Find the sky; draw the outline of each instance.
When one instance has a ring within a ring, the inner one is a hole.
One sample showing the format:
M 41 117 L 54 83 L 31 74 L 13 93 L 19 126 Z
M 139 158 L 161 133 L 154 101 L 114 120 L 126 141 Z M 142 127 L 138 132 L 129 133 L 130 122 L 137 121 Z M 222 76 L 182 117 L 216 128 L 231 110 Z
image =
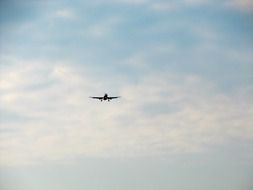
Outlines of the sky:
M 1 0 L 0 5 L 0 186 L 2 190 L 120 190 L 249 190 L 253 189 L 253 86 L 253 0 L 92 0 Z M 122 98 L 109 102 L 102 102 L 88 98 L 92 96 L 103 96 L 105 93 Z

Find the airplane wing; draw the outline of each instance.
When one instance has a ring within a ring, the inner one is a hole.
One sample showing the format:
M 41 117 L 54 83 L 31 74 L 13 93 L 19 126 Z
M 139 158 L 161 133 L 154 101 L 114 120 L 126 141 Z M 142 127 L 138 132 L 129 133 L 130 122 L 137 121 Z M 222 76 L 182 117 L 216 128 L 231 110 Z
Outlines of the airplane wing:
M 89 97 L 95 99 L 99 99 L 100 100 L 104 98 L 102 97 Z
M 109 97 L 107 98 L 111 100 L 112 99 L 120 98 L 120 96 L 116 96 L 118 97 Z

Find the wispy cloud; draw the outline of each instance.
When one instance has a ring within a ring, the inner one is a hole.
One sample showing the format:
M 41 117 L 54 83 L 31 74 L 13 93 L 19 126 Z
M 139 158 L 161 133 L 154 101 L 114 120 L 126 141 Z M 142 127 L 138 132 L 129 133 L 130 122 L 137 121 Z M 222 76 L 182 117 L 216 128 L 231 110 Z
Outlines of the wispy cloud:
M 250 79 L 247 75 L 239 85 L 234 84 L 234 93 L 224 93 L 218 86 L 223 79 L 215 79 L 226 75 L 240 77 L 249 73 L 252 57 L 250 48 L 224 45 L 228 41 L 227 36 L 233 39 L 237 36 L 213 24 L 208 19 L 196 24 L 194 17 L 188 20 L 183 14 L 176 22 L 165 17 L 149 23 L 142 25 L 141 21 L 146 17 L 142 14 L 138 18 L 119 13 L 90 16 L 90 22 L 82 18 L 82 24 L 75 23 L 71 25 L 58 23 L 61 19 L 71 21 L 79 14 L 68 8 L 55 8 L 51 15 L 41 15 L 40 19 L 30 21 L 18 26 L 11 36 L 5 31 L 8 38 L 26 36 L 27 41 L 21 41 L 20 46 L 24 50 L 29 40 L 29 51 L 30 59 L 15 58 L 15 52 L 8 57 L 1 56 L 0 96 L 1 112 L 7 113 L 8 117 L 1 120 L 1 140 L 2 152 L 1 163 L 10 165 L 14 164 L 35 163 L 47 160 L 62 160 L 72 157 L 132 157 L 189 153 L 205 151 L 208 146 L 228 142 L 232 139 L 252 139 L 252 89 L 248 84 Z M 134 2 L 125 0 L 118 3 L 132 4 L 158 10 L 173 10 L 180 6 L 194 6 L 203 5 L 210 1 L 192 1 L 172 2 L 143 0 Z M 104 94 L 104 89 L 112 89 L 123 97 L 118 102 L 102 103 L 90 100 L 88 96 Z M 46 50 L 45 55 L 53 54 L 49 46 L 61 51 L 53 61 L 49 59 L 39 59 L 31 53 L 39 41 Z M 98 58 L 94 68 L 101 67 L 104 77 L 99 74 L 92 75 L 90 70 L 91 64 L 78 66 L 77 61 L 82 56 L 81 62 L 86 61 L 89 53 Z M 105 71 L 107 67 L 134 71 L 126 77 L 123 72 Z M 62 60 L 66 52 L 71 56 L 75 57 L 72 63 Z M 119 45 L 114 49 L 108 52 L 108 42 Z M 106 53 L 111 54 L 106 62 L 113 62 L 107 65 L 102 64 Z M 133 39 L 129 38 L 128 27 L 134 27 Z M 213 69 L 216 73 L 215 77 L 206 77 L 207 73 Z M 51 23 L 51 19 L 55 19 L 46 31 L 41 26 Z M 114 58 L 117 53 L 121 54 L 118 59 Z M 18 42 L 12 41 L 13 48 Z M 107 42 L 102 44 L 103 38 Z M 75 27 L 69 31 L 70 26 Z M 87 51 L 91 47 L 95 49 Z M 233 81 L 233 77 L 227 78 Z M 28 34 L 29 30 L 33 35 Z M 135 77 L 134 81 L 131 76 Z
M 112 36 L 113 33 L 114 35 L 115 28 L 121 23 L 121 19 L 116 17 L 109 17 L 111 18 L 106 18 L 101 21 L 98 21 L 90 24 L 87 28 L 83 33 L 83 35 L 88 35 L 88 36 L 93 38 L 97 40 L 98 39 L 99 39 Z
M 227 4 L 228 5 L 236 9 L 238 9 L 244 11 L 252 11 L 253 9 L 253 1 L 251 0 L 234 0 L 226 2 Z
M 55 12 L 53 16 L 56 18 L 59 18 L 72 20 L 77 18 L 75 14 L 72 10 L 68 9 L 62 9 L 55 11 Z
M 187 8 L 199 7 L 199 6 L 203 7 L 206 6 L 211 7 L 209 6 L 215 7 L 219 7 L 230 8 L 228 7 L 235 9 L 235 10 L 248 11 L 252 10 L 253 5 L 252 0 L 233 0 L 229 1 L 225 0 L 219 1 L 215 0 L 183 0 L 177 1 L 173 0 L 171 1 L 161 0 L 157 1 L 151 0 L 135 0 L 137 1 L 131 0 L 123 0 L 117 1 L 111 0 L 111 2 L 118 3 L 122 3 L 126 4 L 143 6 L 150 9 L 157 11 L 170 11 L 181 10 Z
M 1 163 L 5 165 L 38 163 L 53 160 L 63 161 L 68 158 L 83 157 L 132 157 L 177 154 L 204 151 L 208 146 L 223 143 L 233 138 L 246 139 L 253 139 L 252 122 L 253 102 L 248 93 L 233 95 L 224 95 L 217 91 L 215 85 L 197 76 L 183 76 L 160 72 L 146 75 L 137 83 L 129 83 L 119 89 L 121 100 L 108 103 L 102 103 L 91 100 L 88 96 L 97 91 L 93 84 L 100 84 L 98 80 L 93 78 L 79 66 L 66 63 L 55 64 L 45 61 L 10 60 L 11 64 L 3 67 L 1 75 L 1 87 L 0 102 L 4 110 L 23 116 L 24 120 L 10 123 L 1 120 L 1 128 L 3 132 L 1 136 Z

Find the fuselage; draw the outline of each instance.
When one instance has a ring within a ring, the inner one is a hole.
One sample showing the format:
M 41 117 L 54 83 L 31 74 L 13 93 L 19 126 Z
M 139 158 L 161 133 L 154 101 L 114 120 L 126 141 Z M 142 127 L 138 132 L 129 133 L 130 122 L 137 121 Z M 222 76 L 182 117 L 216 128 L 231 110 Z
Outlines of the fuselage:
M 103 100 L 107 100 L 108 98 L 108 94 L 105 94 L 103 98 Z

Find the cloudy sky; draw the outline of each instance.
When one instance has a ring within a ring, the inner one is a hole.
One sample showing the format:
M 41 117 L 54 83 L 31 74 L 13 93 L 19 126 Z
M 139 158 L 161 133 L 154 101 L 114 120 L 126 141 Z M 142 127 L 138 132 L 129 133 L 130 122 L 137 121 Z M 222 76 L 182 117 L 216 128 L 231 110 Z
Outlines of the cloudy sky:
M 253 63 L 253 0 L 91 0 L 1 0 L 0 5 L 0 168 L 0 187 L 4 190 L 120 190 L 251 190 L 253 186 Z M 120 99 L 108 103 L 90 99 L 89 96 L 99 96 L 105 93 L 113 96 L 120 95 Z

